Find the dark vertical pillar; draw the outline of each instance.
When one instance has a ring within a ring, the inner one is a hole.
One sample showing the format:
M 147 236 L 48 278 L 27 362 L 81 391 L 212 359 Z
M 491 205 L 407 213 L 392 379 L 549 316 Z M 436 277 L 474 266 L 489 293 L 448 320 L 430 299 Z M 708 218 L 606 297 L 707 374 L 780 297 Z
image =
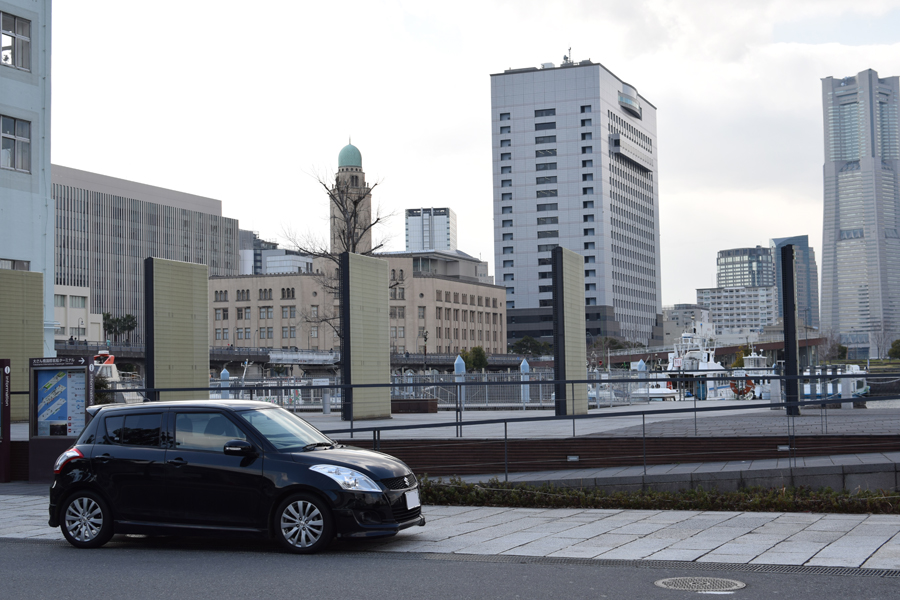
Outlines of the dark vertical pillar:
M 797 333 L 798 312 L 796 298 L 795 245 L 784 245 L 781 250 L 781 267 L 784 309 L 783 314 L 785 370 L 785 402 L 797 402 L 799 398 L 799 359 Z M 796 416 L 800 414 L 798 406 L 788 407 L 786 414 Z
M 342 252 L 339 258 L 339 296 L 340 316 L 339 329 L 340 335 L 341 383 L 346 385 L 352 383 L 351 361 L 350 305 L 349 301 L 350 295 L 350 267 L 349 252 Z M 353 392 L 352 388 L 347 387 L 342 389 L 341 396 L 341 418 L 345 421 L 353 421 Z
M 562 248 L 558 247 L 552 250 L 551 257 L 552 268 L 553 302 L 552 308 L 553 322 L 553 339 L 555 366 L 555 379 L 559 382 L 555 384 L 555 416 L 567 416 L 566 387 L 564 382 L 567 378 L 565 367 L 565 329 L 564 325 L 565 305 L 563 278 L 563 257 Z
M 11 361 L 7 359 L 0 359 L 0 483 L 8 483 L 11 479 L 11 447 L 10 432 L 11 398 L 10 383 Z
M 153 258 L 149 257 L 144 260 L 144 320 L 145 342 L 145 388 L 152 389 L 156 387 L 155 374 L 155 345 L 154 312 Z M 146 393 L 146 398 L 151 401 L 156 401 L 159 397 L 159 393 L 154 391 Z

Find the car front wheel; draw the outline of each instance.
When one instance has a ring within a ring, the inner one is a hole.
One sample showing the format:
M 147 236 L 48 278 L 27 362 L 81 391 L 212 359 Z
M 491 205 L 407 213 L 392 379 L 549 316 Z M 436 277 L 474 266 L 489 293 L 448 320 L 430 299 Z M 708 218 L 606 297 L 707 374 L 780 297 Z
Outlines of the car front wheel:
M 315 553 L 325 548 L 331 541 L 333 537 L 333 524 L 330 512 L 324 501 L 317 497 L 306 494 L 295 494 L 282 502 L 275 514 L 275 521 L 276 537 L 281 545 L 290 552 L 305 554 Z
M 113 534 L 113 526 L 111 513 L 105 501 L 95 493 L 87 491 L 80 491 L 75 493 L 66 500 L 62 508 L 61 522 L 60 526 L 65 537 L 70 544 L 78 548 L 97 548 L 108 542 Z

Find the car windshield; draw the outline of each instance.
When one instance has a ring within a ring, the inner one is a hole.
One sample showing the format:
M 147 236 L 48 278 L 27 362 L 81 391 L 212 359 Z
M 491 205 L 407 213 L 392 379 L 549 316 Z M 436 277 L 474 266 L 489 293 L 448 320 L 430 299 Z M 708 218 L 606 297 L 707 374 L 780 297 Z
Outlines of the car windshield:
M 283 409 L 275 407 L 271 409 L 261 409 L 244 411 L 237 413 L 279 450 L 299 450 L 312 444 L 331 445 L 335 443 L 304 420 Z

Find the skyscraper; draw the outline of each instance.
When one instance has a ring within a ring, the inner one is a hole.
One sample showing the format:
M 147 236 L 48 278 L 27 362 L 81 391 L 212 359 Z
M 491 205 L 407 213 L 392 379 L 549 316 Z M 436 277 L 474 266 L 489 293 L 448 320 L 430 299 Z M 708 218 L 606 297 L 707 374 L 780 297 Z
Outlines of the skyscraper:
M 449 251 L 457 251 L 457 220 L 455 212 L 449 208 L 418 208 L 405 210 L 405 229 L 406 251 L 424 251 L 428 250 Z
M 876 356 L 880 340 L 900 330 L 900 189 L 897 179 L 900 168 L 898 109 L 899 77 L 879 78 L 876 72 L 870 69 L 842 79 L 824 78 L 822 84 L 825 139 L 822 302 L 821 320 L 823 328 L 839 334 L 851 357 Z
M 717 257 L 717 287 L 728 287 L 743 286 L 750 287 L 766 287 L 774 285 L 775 273 L 771 249 L 767 247 L 756 246 L 755 248 L 741 248 L 719 251 Z
M 590 336 L 614 336 L 641 343 L 660 344 L 663 338 L 660 296 L 656 110 L 636 89 L 597 63 L 586 60 L 576 63 L 566 58 L 559 67 L 547 62 L 539 68 L 512 69 L 491 76 L 491 110 L 496 281 L 506 286 L 509 343 L 526 335 L 550 342 L 552 335 L 552 296 L 550 251 L 560 245 L 584 256 L 586 325 Z
M 786 237 L 769 240 L 775 269 L 775 284 L 778 290 L 778 316 L 783 318 L 783 292 L 781 274 L 781 248 L 787 245 L 795 245 L 795 264 L 797 295 L 798 323 L 807 326 L 818 329 L 820 324 L 819 313 L 819 290 L 817 266 L 814 249 L 808 244 L 808 235 Z

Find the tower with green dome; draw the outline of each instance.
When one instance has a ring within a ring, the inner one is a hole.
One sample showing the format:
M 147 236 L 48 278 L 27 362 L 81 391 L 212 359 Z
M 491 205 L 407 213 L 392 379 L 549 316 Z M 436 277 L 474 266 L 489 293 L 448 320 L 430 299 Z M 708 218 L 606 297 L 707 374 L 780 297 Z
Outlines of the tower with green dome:
M 329 192 L 330 199 L 331 231 L 331 254 L 338 254 L 346 250 L 361 254 L 372 252 L 371 228 L 372 224 L 371 201 L 371 189 L 366 183 L 362 164 L 361 153 L 357 147 L 349 143 L 339 151 L 338 168 L 334 185 Z

